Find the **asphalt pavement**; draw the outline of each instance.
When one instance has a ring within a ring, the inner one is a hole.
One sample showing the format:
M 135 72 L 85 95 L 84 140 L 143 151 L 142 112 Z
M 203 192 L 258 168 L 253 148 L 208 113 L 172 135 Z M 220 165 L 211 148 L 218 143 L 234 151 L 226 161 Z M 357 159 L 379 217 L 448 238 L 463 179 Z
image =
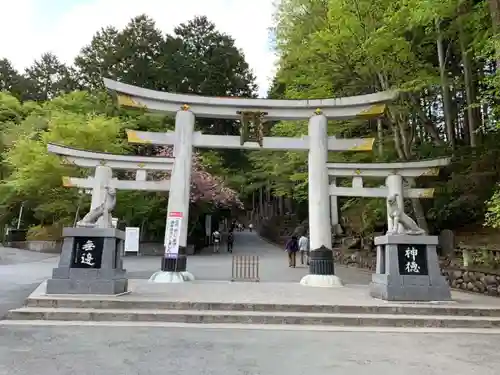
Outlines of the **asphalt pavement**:
M 277 330 L 273 331 L 185 328 L 77 327 L 0 327 L 0 375 L 147 375 L 170 374 L 201 375 L 333 375 L 390 375 L 394 374 L 419 375 L 479 374 L 484 375 L 497 375 L 500 356 L 498 349 L 499 337 L 489 335 L 469 335 L 350 332 L 298 332 Z
M 23 375 L 35 373 L 39 375 L 124 375 L 173 374 L 202 375 L 209 374 L 284 375 L 327 375 L 357 374 L 382 375 L 403 373 L 407 375 L 476 374 L 487 375 L 498 374 L 500 336 L 492 334 L 423 333 L 418 331 L 384 332 L 356 331 L 325 331 L 303 329 L 296 331 L 281 327 L 224 328 L 185 326 L 181 327 L 117 325 L 73 325 L 69 322 L 54 326 L 26 322 L 21 325 L 0 324 L 0 375 Z M 58 256 L 34 253 L 21 250 L 0 248 L 0 317 L 10 309 L 20 307 L 32 290 L 51 275 L 52 268 L 57 265 Z M 307 272 L 305 265 L 290 270 L 283 250 L 264 241 L 253 233 L 236 233 L 234 254 L 259 254 L 261 266 L 261 282 L 298 282 Z M 210 250 L 188 258 L 188 269 L 200 280 L 228 280 L 231 272 L 231 256 L 226 253 L 213 254 Z M 147 278 L 160 267 L 159 257 L 125 257 L 125 266 L 133 278 Z M 346 283 L 367 284 L 371 278 L 369 272 L 337 266 L 337 273 Z

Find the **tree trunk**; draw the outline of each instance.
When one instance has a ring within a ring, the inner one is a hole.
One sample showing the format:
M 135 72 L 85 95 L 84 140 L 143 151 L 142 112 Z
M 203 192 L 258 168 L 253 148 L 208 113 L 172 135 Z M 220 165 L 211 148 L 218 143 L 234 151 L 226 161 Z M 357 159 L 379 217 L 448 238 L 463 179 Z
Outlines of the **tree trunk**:
M 392 128 L 396 150 L 400 159 L 403 160 L 408 160 L 411 155 L 411 148 L 414 138 L 415 123 L 413 127 L 413 134 L 408 134 L 409 125 L 402 117 L 397 115 L 391 116 L 391 112 L 389 110 L 387 116 L 391 118 Z M 423 229 L 428 228 L 428 227 L 420 200 L 418 199 L 411 199 L 413 208 L 416 215 L 417 224 Z M 435 134 L 429 134 L 434 138 L 435 142 L 439 142 L 440 139 L 435 127 L 432 123 L 426 125 L 424 120 L 424 125 L 426 131 L 433 130 Z M 389 87 L 387 79 L 380 74 L 378 76 L 382 89 L 387 90 Z M 418 105 L 420 117 L 424 116 L 428 120 L 420 105 Z
M 419 198 L 413 198 L 411 199 L 410 199 L 415 216 L 415 220 L 418 226 L 422 229 L 426 231 L 426 233 L 429 233 L 429 229 L 428 225 L 422 205 Z M 406 179 L 408 183 L 409 187 L 414 187 L 416 186 L 415 179 L 413 178 L 406 178 Z
M 252 207 L 250 219 L 250 222 L 254 222 L 255 213 L 256 209 L 255 200 L 255 189 L 252 193 Z
M 405 131 L 400 131 L 398 130 L 404 126 L 396 126 L 393 125 L 396 148 L 399 158 L 404 161 L 408 161 L 411 157 L 410 148 L 408 143 L 413 140 L 409 137 L 405 137 L 403 138 L 402 134 Z M 420 228 L 428 231 L 428 225 L 425 216 L 423 208 L 419 199 L 417 198 L 412 198 L 411 201 L 412 206 L 415 216 L 416 221 Z M 410 183 L 414 183 L 414 181 L 407 181 Z M 404 121 L 404 119 L 401 120 Z
M 383 134 L 383 129 L 382 120 L 381 118 L 377 118 L 377 131 L 378 143 L 377 141 L 378 151 L 379 157 L 382 157 L 384 153 L 384 146 L 383 141 L 384 143 Z
M 471 147 L 476 147 L 476 134 L 477 124 L 475 123 L 476 115 L 475 117 L 473 106 L 475 102 L 474 91 L 474 84 L 472 74 L 471 59 L 469 49 L 468 37 L 464 28 L 464 18 L 469 8 L 467 2 L 461 11 L 461 13 L 458 18 L 459 32 L 459 41 L 462 58 L 463 69 L 466 100 L 467 106 L 466 111 L 468 123 L 470 142 Z
M 293 211 L 293 189 L 290 193 L 290 197 L 287 197 L 286 200 L 286 213 L 290 213 L 290 215 Z
M 259 215 L 260 217 L 264 217 L 265 216 L 264 207 L 264 186 L 261 186 L 259 190 Z
M 492 23 L 492 29 L 494 34 L 494 38 L 497 39 L 499 30 L 500 28 L 500 0 L 488 0 L 488 4 L 489 6 Z M 500 68 L 500 51 L 498 50 L 497 49 L 495 58 L 496 64 L 496 69 L 499 70 Z
M 445 123 L 447 136 L 449 145 L 453 148 L 455 147 L 455 136 L 454 127 L 452 119 L 451 102 L 451 97 L 449 89 L 448 76 L 446 65 L 446 55 L 444 50 L 443 39 L 442 33 L 440 27 L 440 21 L 436 21 L 436 26 L 438 34 L 437 41 L 437 48 L 439 64 L 440 75 L 442 91 L 443 102 L 444 116 Z

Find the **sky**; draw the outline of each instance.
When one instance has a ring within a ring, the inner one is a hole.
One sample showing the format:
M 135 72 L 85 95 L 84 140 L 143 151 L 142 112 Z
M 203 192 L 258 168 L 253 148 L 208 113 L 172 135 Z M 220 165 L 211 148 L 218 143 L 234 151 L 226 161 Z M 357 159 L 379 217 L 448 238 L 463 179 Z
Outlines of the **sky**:
M 237 47 L 243 50 L 247 61 L 256 76 L 259 89 L 259 96 L 265 97 L 274 72 L 275 56 L 270 46 L 269 29 L 272 25 L 273 13 L 273 0 L 130 0 L 3 0 L 6 4 L 2 4 L 2 22 L 0 22 L 0 58 L 8 58 L 17 70 L 22 71 L 45 52 L 52 52 L 64 62 L 70 64 L 83 46 L 89 43 L 96 31 L 105 26 L 114 26 L 121 29 L 135 16 L 145 13 L 156 21 L 157 27 L 167 33 L 172 31 L 174 27 L 197 16 L 206 15 L 210 21 L 214 22 L 218 30 L 231 35 L 235 40 Z

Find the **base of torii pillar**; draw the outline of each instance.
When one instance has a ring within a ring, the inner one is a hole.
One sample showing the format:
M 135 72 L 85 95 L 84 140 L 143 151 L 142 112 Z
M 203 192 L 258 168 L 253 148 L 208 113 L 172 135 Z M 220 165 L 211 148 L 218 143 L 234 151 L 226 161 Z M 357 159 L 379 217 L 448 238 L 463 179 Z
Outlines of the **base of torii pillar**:
M 150 277 L 149 282 L 156 283 L 180 283 L 187 282 L 195 280 L 194 276 L 189 272 L 187 272 L 187 264 L 186 247 L 180 246 L 177 256 L 175 258 L 163 257 L 162 260 L 161 271 L 156 272 Z
M 309 258 L 309 274 L 303 277 L 300 282 L 301 285 L 316 287 L 341 287 L 344 285 L 341 279 L 334 274 L 334 268 L 333 251 L 323 246 L 318 249 L 311 250 Z
M 182 283 L 196 280 L 195 279 L 194 276 L 190 273 L 186 271 L 182 272 L 159 271 L 156 272 L 150 277 L 149 282 L 156 283 Z

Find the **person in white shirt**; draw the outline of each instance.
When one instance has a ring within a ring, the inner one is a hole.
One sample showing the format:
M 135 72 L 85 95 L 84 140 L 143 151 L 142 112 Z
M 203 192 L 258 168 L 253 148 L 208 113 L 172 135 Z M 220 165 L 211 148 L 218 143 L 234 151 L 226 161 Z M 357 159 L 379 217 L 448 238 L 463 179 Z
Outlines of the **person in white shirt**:
M 253 228 L 253 224 L 251 222 L 248 226 L 249 230 L 249 232 L 252 232 Z
M 214 253 L 218 253 L 220 248 L 221 236 L 219 231 L 217 230 L 216 229 L 213 233 L 213 245 Z
M 304 265 L 304 260 L 306 259 L 308 265 L 309 263 L 309 241 L 306 235 L 304 234 L 300 237 L 299 242 L 299 248 L 300 254 L 301 264 Z

